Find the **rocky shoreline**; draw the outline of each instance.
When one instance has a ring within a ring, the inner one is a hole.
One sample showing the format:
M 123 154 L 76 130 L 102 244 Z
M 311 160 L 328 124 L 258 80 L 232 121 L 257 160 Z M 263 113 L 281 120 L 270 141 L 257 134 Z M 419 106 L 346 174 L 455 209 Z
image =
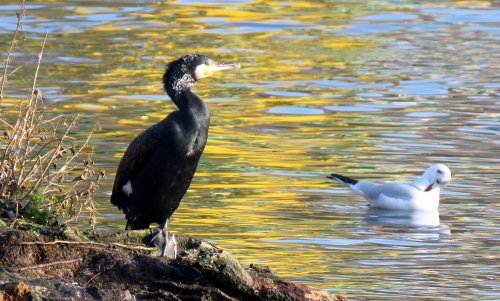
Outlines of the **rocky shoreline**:
M 15 229 L 5 226 L 0 228 L 0 300 L 255 300 L 347 300 L 344 296 L 330 294 L 323 290 L 309 286 L 294 283 L 273 274 L 271 268 L 255 265 L 245 268 L 228 252 L 220 249 L 208 242 L 192 237 L 178 236 L 178 255 L 176 259 L 159 258 L 159 251 L 147 245 L 150 234 L 150 230 L 128 231 L 99 231 L 82 233 L 71 227 L 44 228 L 37 231 L 36 235 L 25 229 Z

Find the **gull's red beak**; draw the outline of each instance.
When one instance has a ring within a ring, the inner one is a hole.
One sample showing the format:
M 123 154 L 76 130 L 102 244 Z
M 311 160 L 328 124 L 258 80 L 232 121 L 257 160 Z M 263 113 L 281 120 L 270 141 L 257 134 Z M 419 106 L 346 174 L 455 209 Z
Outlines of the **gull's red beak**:
M 430 184 L 425 190 L 425 192 L 427 192 L 431 190 L 432 190 L 432 188 L 433 184 Z

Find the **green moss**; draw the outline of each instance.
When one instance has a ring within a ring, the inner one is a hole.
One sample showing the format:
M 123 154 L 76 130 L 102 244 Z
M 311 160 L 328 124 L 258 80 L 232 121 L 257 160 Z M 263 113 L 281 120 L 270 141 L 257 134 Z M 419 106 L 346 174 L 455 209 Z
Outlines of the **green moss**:
M 43 205 L 45 201 L 42 195 L 38 194 L 34 194 L 29 197 L 29 201 L 22 211 L 23 218 L 32 223 L 40 225 L 48 225 L 50 220 L 53 215 L 49 207 L 44 207 Z

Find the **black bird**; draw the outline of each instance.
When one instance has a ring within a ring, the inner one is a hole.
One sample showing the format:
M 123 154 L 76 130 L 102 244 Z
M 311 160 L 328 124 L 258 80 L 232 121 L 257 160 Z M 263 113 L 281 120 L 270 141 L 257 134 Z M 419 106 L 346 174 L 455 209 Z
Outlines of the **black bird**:
M 151 223 L 160 223 L 160 228 L 151 241 L 160 249 L 163 257 L 167 252 L 176 256 L 175 244 L 175 238 L 167 233 L 167 225 L 170 218 L 179 205 L 190 184 L 207 141 L 210 114 L 204 101 L 191 91 L 192 86 L 202 78 L 211 76 L 213 72 L 240 67 L 237 63 L 224 64 L 218 63 L 204 55 L 190 53 L 168 64 L 163 77 L 164 88 L 178 109 L 172 112 L 163 120 L 147 129 L 132 141 L 121 160 L 117 171 L 111 198 L 111 203 L 115 205 L 125 213 L 127 221 L 126 229 L 148 229 Z

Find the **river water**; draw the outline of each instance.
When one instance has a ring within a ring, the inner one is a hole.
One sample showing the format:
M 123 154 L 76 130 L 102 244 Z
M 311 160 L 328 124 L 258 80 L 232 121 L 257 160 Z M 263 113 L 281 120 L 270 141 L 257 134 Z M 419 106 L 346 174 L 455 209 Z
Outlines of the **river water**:
M 101 229 L 123 229 L 123 215 L 108 203 L 115 169 L 129 142 L 145 128 L 159 121 L 174 107 L 162 90 L 160 80 L 165 63 L 187 53 L 201 52 L 221 61 L 238 61 L 243 68 L 199 82 L 194 89 L 208 103 L 212 116 L 209 141 L 194 180 L 169 228 L 174 232 L 202 237 L 233 253 L 243 264 L 258 263 L 271 266 L 279 275 L 349 296 L 354 300 L 500 300 L 500 139 L 500 76 L 500 4 L 495 1 L 224 1 L 184 1 L 47 1 L 28 2 L 23 33 L 14 54 L 13 66 L 25 64 L 10 80 L 10 85 L 27 86 L 41 38 L 49 32 L 39 84 L 46 98 L 54 99 L 53 110 L 82 114 L 81 136 L 97 121 L 103 130 L 94 136 L 95 162 L 109 174 L 97 197 L 99 213 L 97 226 Z M 369 211 L 362 199 L 324 177 L 334 172 L 369 181 L 410 181 L 435 162 L 445 163 L 453 172 L 453 181 L 442 193 L 439 215 L 406 215 Z M 0 49 L 5 53 L 16 22 L 14 1 L 0 1 Z M 26 90 L 8 90 L 11 102 L 25 94 Z

